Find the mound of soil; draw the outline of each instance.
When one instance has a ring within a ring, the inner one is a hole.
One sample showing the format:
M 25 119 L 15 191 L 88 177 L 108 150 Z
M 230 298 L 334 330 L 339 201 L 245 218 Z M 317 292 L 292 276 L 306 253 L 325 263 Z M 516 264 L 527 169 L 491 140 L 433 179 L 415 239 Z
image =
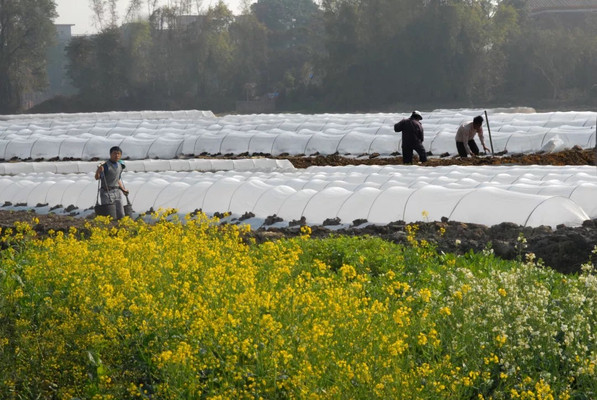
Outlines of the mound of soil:
M 504 223 L 490 227 L 445 220 L 440 222 L 418 222 L 417 240 L 425 240 L 437 246 L 438 250 L 459 254 L 491 248 L 496 255 L 504 259 L 524 259 L 525 253 L 533 253 L 548 266 L 564 273 L 575 273 L 579 271 L 582 264 L 589 261 L 593 250 L 597 244 L 597 220 L 585 221 L 582 227 L 572 227 L 558 226 L 556 230 L 545 226 L 534 228 L 524 227 L 509 223 Z M 464 159 L 449 157 L 431 159 L 425 164 L 430 166 L 449 165 L 595 165 L 596 155 L 594 150 L 573 149 L 559 153 L 503 156 L 497 157 L 486 156 Z M 367 225 L 362 221 L 354 221 L 352 227 L 334 230 L 332 220 L 327 224 L 312 227 L 312 238 L 322 238 L 334 235 L 366 235 L 379 237 L 397 243 L 407 243 L 406 223 L 399 221 L 382 226 Z M 31 222 L 35 216 L 39 221 L 33 228 L 41 235 L 47 234 L 50 230 L 66 232 L 72 226 L 84 232 L 85 219 L 66 216 L 37 214 L 32 211 L 12 211 L 0 210 L 0 228 L 8 228 L 18 221 Z M 314 165 L 329 166 L 354 165 L 380 165 L 401 164 L 402 157 L 384 158 L 374 156 L 353 158 L 333 155 L 329 156 L 298 157 L 287 157 L 297 169 Z M 263 227 L 249 234 L 259 242 L 287 237 L 292 237 L 300 234 L 299 222 L 287 228 Z M 527 240 L 524 249 L 518 238 L 521 234 Z
M 597 221 L 585 221 L 582 227 L 573 227 L 558 226 L 556 230 L 543 226 L 534 228 L 521 226 L 510 223 L 504 223 L 490 227 L 477 224 L 469 224 L 445 220 L 440 222 L 417 222 L 418 229 L 416 239 L 425 240 L 436 246 L 439 251 L 464 254 L 472 250 L 476 252 L 491 248 L 497 257 L 510 260 L 523 259 L 527 253 L 534 253 L 538 259 L 542 259 L 545 265 L 563 273 L 575 273 L 579 271 L 582 264 L 588 262 L 597 243 Z M 0 210 L 0 229 L 12 228 L 17 221 L 32 223 L 34 217 L 40 222 L 33 224 L 34 230 L 41 236 L 47 235 L 50 230 L 67 232 L 73 226 L 80 232 L 86 232 L 87 219 L 49 214 L 37 214 L 31 211 L 12 211 Z M 333 225 L 312 226 L 312 238 L 323 238 L 340 235 L 377 237 L 396 243 L 407 244 L 407 223 L 402 221 L 392 222 L 384 226 L 364 224 L 356 220 L 350 228 L 333 229 Z M 293 237 L 300 235 L 300 223 L 286 228 L 263 227 L 247 234 L 259 243 L 267 241 Z M 519 239 L 521 234 L 527 242 L 523 245 Z
M 416 240 L 425 240 L 435 246 L 438 250 L 446 253 L 465 254 L 472 250 L 476 252 L 491 250 L 498 257 L 508 260 L 525 260 L 527 254 L 532 253 L 547 266 L 566 274 L 579 272 L 582 264 L 590 261 L 593 250 L 597 244 L 597 221 L 588 220 L 580 227 L 573 227 L 558 226 L 555 230 L 550 227 L 544 226 L 534 228 L 505 223 L 489 227 L 484 225 L 463 223 L 454 221 L 432 222 L 417 222 L 418 230 L 416 234 Z M 313 226 L 311 237 L 320 238 L 340 235 L 359 236 L 366 235 L 380 238 L 396 243 L 407 244 L 406 222 L 398 221 L 382 226 L 370 225 L 362 227 L 357 226 L 341 229 L 331 229 L 325 226 Z M 299 228 L 270 228 L 260 229 L 251 233 L 259 242 L 300 235 Z
M 483 165 L 552 165 L 556 166 L 573 165 L 596 165 L 597 159 L 597 149 L 582 149 L 577 147 L 572 149 L 556 153 L 516 154 L 483 155 L 478 157 L 461 158 L 457 156 L 449 156 L 428 158 L 427 162 L 420 165 L 431 166 L 464 165 L 476 166 Z M 306 168 L 312 166 L 335 166 L 358 165 L 399 165 L 403 161 L 401 156 L 389 157 L 383 157 L 373 154 L 366 157 L 343 157 L 339 155 L 320 155 L 307 157 L 303 156 L 277 157 L 290 160 L 295 168 Z

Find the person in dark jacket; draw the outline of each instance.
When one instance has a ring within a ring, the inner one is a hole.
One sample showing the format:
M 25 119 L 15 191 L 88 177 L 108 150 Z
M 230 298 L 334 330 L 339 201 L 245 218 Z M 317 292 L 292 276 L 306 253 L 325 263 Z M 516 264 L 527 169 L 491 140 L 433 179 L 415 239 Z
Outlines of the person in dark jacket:
M 394 132 L 402 132 L 402 142 L 403 164 L 412 164 L 413 158 L 413 151 L 417 152 L 421 162 L 426 162 L 427 158 L 424 146 L 423 147 L 424 133 L 423 127 L 420 121 L 423 119 L 419 111 L 413 111 L 410 117 L 403 119 L 394 125 Z
M 128 195 L 129 191 L 125 189 L 124 185 L 121 179 L 121 175 L 125 168 L 125 166 L 120 159 L 122 155 L 122 150 L 117 146 L 115 146 L 110 149 L 110 159 L 104 163 L 100 164 L 97 169 L 95 175 L 96 180 L 101 180 L 100 198 L 103 204 L 110 204 L 114 203 L 116 206 L 116 211 L 117 219 L 121 219 L 125 216 L 124 205 L 122 194 Z

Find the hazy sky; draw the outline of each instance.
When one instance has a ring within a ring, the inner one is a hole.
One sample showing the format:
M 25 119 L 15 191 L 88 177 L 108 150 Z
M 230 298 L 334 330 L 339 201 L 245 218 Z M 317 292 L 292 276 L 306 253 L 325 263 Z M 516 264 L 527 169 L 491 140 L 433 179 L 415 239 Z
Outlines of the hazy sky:
M 87 34 L 97 32 L 93 25 L 92 14 L 90 6 L 90 0 L 55 0 L 57 7 L 58 18 L 54 22 L 58 24 L 74 24 L 72 31 L 73 34 Z M 236 15 L 240 12 L 243 0 L 223 0 Z M 117 0 L 122 9 L 121 14 L 123 16 L 129 0 Z M 203 0 L 203 8 L 207 8 L 211 5 L 215 5 L 218 0 Z M 167 5 L 169 0 L 160 0 L 161 5 Z

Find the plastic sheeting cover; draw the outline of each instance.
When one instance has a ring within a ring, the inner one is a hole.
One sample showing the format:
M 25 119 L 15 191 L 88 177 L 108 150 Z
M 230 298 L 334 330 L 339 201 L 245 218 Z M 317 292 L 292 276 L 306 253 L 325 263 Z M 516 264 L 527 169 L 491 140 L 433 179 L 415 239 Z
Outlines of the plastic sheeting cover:
M 350 167 L 312 167 L 305 170 L 274 171 L 228 170 L 214 172 L 180 171 L 154 172 L 127 172 L 124 176 L 134 209 L 139 212 L 161 208 L 175 208 L 184 214 L 199 209 L 209 213 L 230 211 L 239 215 L 250 211 L 260 218 L 277 215 L 288 221 L 304 217 L 309 224 L 320 224 L 328 218 L 340 218 L 343 223 L 349 223 L 357 219 L 365 219 L 372 223 L 383 224 L 398 220 L 409 222 L 440 220 L 443 216 L 453 220 L 490 225 L 506 222 L 532 226 L 565 224 L 572 226 L 581 224 L 584 220 L 597 217 L 597 174 L 594 167 L 558 167 L 542 166 L 508 167 L 445 167 L 427 168 L 411 166 L 354 166 Z M 0 176 L 0 203 L 23 204 L 33 208 L 41 204 L 75 206 L 84 210 L 94 205 L 98 186 L 92 172 L 59 174 L 51 171 Z
M 30 115 L 26 116 L 3 116 L 0 120 L 0 159 L 43 160 L 72 158 L 86 160 L 108 157 L 109 148 L 116 145 L 122 147 L 125 158 L 136 160 L 149 158 L 170 159 L 185 155 L 251 154 L 294 155 L 330 154 L 357 155 L 373 154 L 390 155 L 401 152 L 401 134 L 393 133 L 393 124 L 409 114 L 260 114 L 217 117 L 209 112 L 194 111 L 176 112 L 148 112 Z M 510 112 L 496 110 L 489 113 L 492 137 L 490 142 L 487 125 L 484 126 L 486 145 L 496 152 L 522 153 L 540 151 L 556 151 L 575 146 L 590 148 L 595 146 L 597 112 L 558 112 L 544 113 Z M 446 153 L 456 154 L 454 137 L 460 124 L 470 122 L 475 115 L 483 114 L 482 110 L 465 109 L 461 110 L 437 110 L 424 114 L 425 147 L 435 155 Z

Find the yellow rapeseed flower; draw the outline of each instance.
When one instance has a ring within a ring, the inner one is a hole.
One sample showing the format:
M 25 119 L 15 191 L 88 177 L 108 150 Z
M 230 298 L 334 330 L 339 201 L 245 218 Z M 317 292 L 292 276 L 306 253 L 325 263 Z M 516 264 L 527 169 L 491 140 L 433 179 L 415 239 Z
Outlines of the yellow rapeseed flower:
M 344 264 L 340 269 L 341 274 L 347 279 L 350 280 L 354 279 L 356 277 L 357 273 L 354 267 L 350 265 Z
M 410 319 L 409 315 L 411 314 L 412 310 L 410 307 L 403 306 L 396 310 L 393 315 L 393 319 L 397 325 L 402 327 L 410 325 Z
M 500 347 L 504 346 L 507 340 L 507 336 L 504 334 L 498 334 L 495 339 L 498 345 L 498 347 Z
M 426 289 L 421 289 L 419 290 L 419 294 L 421 298 L 424 302 L 429 302 L 431 298 L 431 294 L 432 295 L 430 290 L 425 288 Z

